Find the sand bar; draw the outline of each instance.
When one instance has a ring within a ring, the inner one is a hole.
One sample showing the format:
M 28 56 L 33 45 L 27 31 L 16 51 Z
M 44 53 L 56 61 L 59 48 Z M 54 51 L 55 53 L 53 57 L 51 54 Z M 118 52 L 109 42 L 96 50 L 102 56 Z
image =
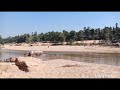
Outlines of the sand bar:
M 0 78 L 120 78 L 120 66 L 107 65 L 103 64 L 86 63 L 82 62 L 72 61 L 68 60 L 60 59 L 53 60 L 43 61 L 40 59 L 35 58 L 31 57 L 18 57 L 19 60 L 24 61 L 26 62 L 29 67 L 30 72 L 27 73 L 18 69 L 15 65 L 14 63 L 5 63 L 1 62 L 0 65 Z M 5 45 L 3 49 L 18 50 L 34 50 L 51 51 L 60 51 L 77 52 L 91 52 L 108 53 L 120 53 L 120 48 L 103 47 L 93 46 L 57 46 L 50 46 L 49 48 L 46 46 L 34 46 L 30 47 L 18 46 L 13 46 Z
M 74 61 L 67 60 L 61 59 L 51 60 L 47 61 L 43 61 L 40 59 L 35 58 L 31 57 L 19 57 L 19 60 L 25 61 L 29 67 L 30 72 L 25 72 L 20 70 L 16 67 L 14 63 L 0 63 L 0 78 L 120 78 L 120 66 L 116 66 L 100 64 L 87 63 Z
M 48 49 L 48 46 L 33 46 L 31 47 L 27 46 L 29 47 L 23 46 L 13 46 L 5 45 L 3 49 L 18 50 L 29 50 L 27 51 L 36 50 L 48 51 L 52 51 L 67 52 L 88 52 L 103 53 L 120 53 L 120 48 L 110 47 L 95 46 L 50 46 Z

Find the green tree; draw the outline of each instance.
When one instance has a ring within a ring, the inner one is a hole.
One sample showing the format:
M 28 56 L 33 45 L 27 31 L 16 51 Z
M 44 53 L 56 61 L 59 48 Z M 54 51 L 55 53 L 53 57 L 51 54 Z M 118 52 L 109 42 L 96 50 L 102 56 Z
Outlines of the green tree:
M 70 33 L 68 31 L 64 30 L 63 31 L 63 32 L 65 40 L 66 41 L 68 42 L 70 38 Z
M 104 33 L 104 39 L 108 45 L 109 41 L 110 43 L 110 32 L 108 27 L 106 27 L 103 29 Z
M 1 35 L 0 36 L 0 44 L 2 44 L 3 43 Z
M 71 30 L 70 33 L 70 38 L 72 41 L 76 41 L 77 39 L 77 35 L 75 31 L 73 30 Z
M 37 36 L 33 36 L 32 38 L 32 42 L 38 42 L 38 37 Z
M 78 33 L 78 42 L 79 40 L 82 41 L 84 40 L 84 33 L 81 29 Z
M 59 32 L 58 38 L 57 42 L 63 43 L 65 41 L 65 37 L 63 33 Z
M 91 39 L 94 40 L 95 38 L 95 30 L 93 28 L 90 30 L 91 34 Z
M 85 40 L 90 40 L 91 38 L 91 36 L 90 27 L 86 27 L 88 28 L 84 27 L 84 34 L 85 38 L 84 36 Z
M 33 43 L 33 36 L 29 36 L 31 37 L 27 38 L 27 43 Z

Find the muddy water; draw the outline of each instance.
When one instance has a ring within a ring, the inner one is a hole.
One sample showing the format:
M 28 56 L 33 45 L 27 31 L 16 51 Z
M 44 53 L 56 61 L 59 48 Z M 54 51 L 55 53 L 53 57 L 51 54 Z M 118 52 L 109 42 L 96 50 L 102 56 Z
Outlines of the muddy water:
M 4 60 L 10 57 L 15 57 L 24 56 L 24 52 L 25 53 L 29 51 L 23 51 L 11 50 L 2 50 L 0 53 L 0 60 Z
M 77 61 L 82 62 L 94 63 L 101 64 L 106 64 L 111 65 L 120 66 L 120 54 L 115 54 L 99 53 L 88 53 L 84 52 L 83 54 L 83 52 L 79 53 L 69 52 L 43 52 L 45 53 L 41 56 L 36 58 L 39 58 L 45 61 L 45 60 L 49 60 L 62 59 Z M 25 53 L 29 51 L 24 51 L 8 50 L 2 50 L 2 52 L 0 52 L 0 60 L 6 59 L 10 57 L 15 57 L 24 56 L 24 52 Z
M 84 62 L 93 63 L 102 64 L 106 64 L 111 65 L 120 66 L 120 54 L 114 54 L 100 53 L 88 53 L 84 52 L 83 54 L 83 52 L 79 53 L 75 53 L 73 52 L 69 53 L 65 52 L 48 52 L 46 55 L 42 56 L 43 60 L 47 60 L 62 59 L 71 60 L 75 61 Z

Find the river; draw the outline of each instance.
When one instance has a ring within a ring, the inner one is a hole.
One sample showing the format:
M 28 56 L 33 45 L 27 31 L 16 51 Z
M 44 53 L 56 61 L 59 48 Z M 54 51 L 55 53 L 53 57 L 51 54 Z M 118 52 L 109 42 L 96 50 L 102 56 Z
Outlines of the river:
M 63 59 L 76 61 L 83 62 L 91 63 L 104 64 L 111 65 L 120 66 L 120 54 L 115 54 L 99 53 L 88 53 L 84 52 L 83 54 L 83 52 L 79 53 L 69 52 L 44 52 L 42 56 L 36 58 L 39 58 L 45 61 L 48 60 Z M 6 59 L 10 57 L 15 57 L 24 56 L 24 52 L 25 53 L 29 51 L 24 51 L 8 50 L 2 50 L 2 52 L 0 52 L 0 60 L 2 60 Z

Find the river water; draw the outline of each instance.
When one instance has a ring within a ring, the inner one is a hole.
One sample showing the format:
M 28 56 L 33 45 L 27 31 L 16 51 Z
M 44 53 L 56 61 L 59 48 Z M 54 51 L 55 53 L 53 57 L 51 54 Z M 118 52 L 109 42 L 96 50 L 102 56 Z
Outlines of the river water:
M 11 50 L 2 50 L 2 52 L 0 52 L 0 60 L 4 60 L 10 57 L 15 57 L 24 56 L 24 52 L 25 53 L 29 51 L 23 51 Z
M 120 66 L 120 54 L 115 54 L 99 53 L 88 53 L 84 52 L 83 54 L 83 52 L 79 53 L 69 52 L 43 52 L 45 53 L 41 56 L 36 58 L 39 58 L 45 61 L 48 60 L 63 59 L 76 61 L 83 62 L 91 63 L 104 64 L 111 65 Z M 24 52 L 25 53 L 29 51 L 23 51 L 7 50 L 2 50 L 2 52 L 0 52 L 0 60 L 6 59 L 10 57 L 13 57 L 24 56 Z

